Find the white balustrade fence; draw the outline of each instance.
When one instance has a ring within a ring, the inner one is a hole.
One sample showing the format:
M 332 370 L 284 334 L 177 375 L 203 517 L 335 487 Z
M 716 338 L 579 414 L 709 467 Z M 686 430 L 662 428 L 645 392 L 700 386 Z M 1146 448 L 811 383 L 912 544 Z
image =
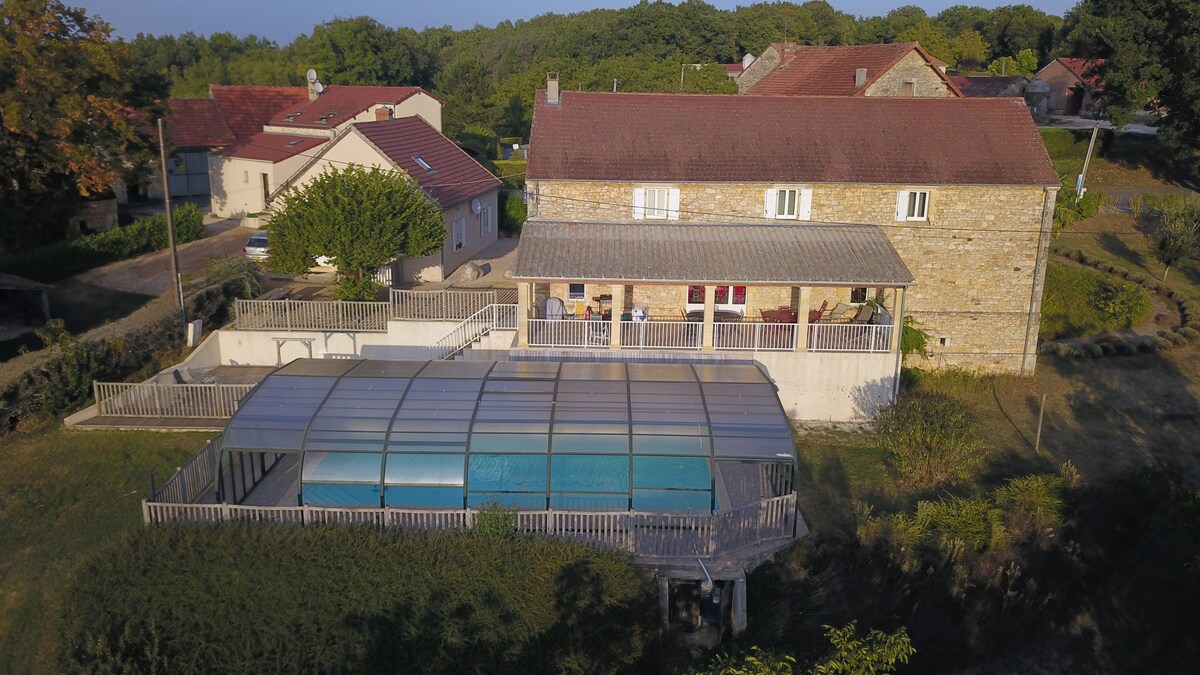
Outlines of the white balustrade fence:
M 698 350 L 702 348 L 703 324 L 698 322 L 680 321 L 630 321 L 621 321 L 622 328 L 621 343 L 623 348 L 638 349 L 652 348 L 657 349 L 681 349 Z
M 237 330 L 266 330 L 285 331 L 340 330 L 372 332 L 387 332 L 387 323 L 392 317 L 392 304 L 385 302 L 278 300 L 238 300 L 235 304 Z
M 669 514 L 654 512 L 518 511 L 513 527 L 519 532 L 571 540 L 624 551 L 636 556 L 660 558 L 689 558 L 733 553 L 768 543 L 790 540 L 796 536 L 797 526 L 796 495 L 792 493 L 727 511 L 693 514 Z M 472 527 L 479 512 L 475 509 L 419 510 L 392 508 L 332 508 L 309 506 L 279 506 L 271 507 L 225 504 L 191 504 L 142 501 L 144 522 L 148 525 L 176 522 L 259 522 L 299 525 L 365 525 L 370 527 L 433 530 L 464 530 Z
M 450 359 L 477 340 L 497 328 L 516 328 L 516 305 L 505 305 L 493 304 L 484 307 L 463 321 L 434 344 L 435 358 L 441 360 Z
M 174 384 L 93 382 L 93 386 L 98 416 L 141 417 L 228 418 L 236 412 L 238 403 L 256 385 L 250 384 Z
M 393 289 L 390 295 L 393 318 L 404 320 L 420 320 L 459 321 L 466 320 L 487 306 L 499 303 L 496 290 L 466 291 L 447 290 L 431 291 L 420 291 Z
M 531 347 L 565 347 L 572 348 L 595 347 L 607 348 L 610 343 L 611 321 L 597 320 L 530 319 L 529 319 L 528 320 L 528 342 Z
M 836 324 L 818 323 L 808 326 L 808 347 L 810 351 L 863 352 L 886 352 L 890 351 L 893 325 L 853 324 Z
M 790 323 L 734 322 L 714 323 L 714 348 L 720 350 L 785 351 L 794 351 L 796 347 L 796 338 L 798 333 L 797 324 Z
M 159 502 L 189 504 L 199 498 L 213 482 L 216 454 L 213 441 L 207 441 L 202 451 L 187 462 L 160 488 L 156 492 L 152 501 Z

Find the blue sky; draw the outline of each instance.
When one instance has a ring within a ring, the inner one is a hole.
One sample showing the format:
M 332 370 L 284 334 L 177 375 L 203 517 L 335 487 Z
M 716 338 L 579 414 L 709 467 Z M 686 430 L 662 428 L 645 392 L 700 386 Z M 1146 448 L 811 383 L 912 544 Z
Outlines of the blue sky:
M 404 25 L 418 29 L 428 26 L 451 25 L 456 28 L 469 27 L 477 23 L 492 26 L 504 19 L 526 19 L 548 12 L 566 13 L 601 7 L 619 7 L 637 4 L 634 0 L 232 0 L 65 0 L 69 6 L 82 6 L 92 14 L 98 14 L 113 26 L 118 36 L 132 38 L 139 32 L 161 34 L 191 31 L 203 34 L 226 31 L 241 35 L 252 33 L 285 43 L 301 33 L 307 33 L 314 25 L 339 16 L 369 15 L 390 26 Z M 881 15 L 903 4 L 918 4 L 932 15 L 950 5 L 967 4 L 992 7 L 1023 2 L 1048 12 L 1060 15 L 1075 4 L 1077 0 L 1011 0 L 1003 2 L 972 2 L 968 0 L 937 0 L 922 2 L 911 0 L 830 0 L 838 10 L 861 16 Z M 728 9 L 752 3 L 756 0 L 708 0 L 715 6 Z

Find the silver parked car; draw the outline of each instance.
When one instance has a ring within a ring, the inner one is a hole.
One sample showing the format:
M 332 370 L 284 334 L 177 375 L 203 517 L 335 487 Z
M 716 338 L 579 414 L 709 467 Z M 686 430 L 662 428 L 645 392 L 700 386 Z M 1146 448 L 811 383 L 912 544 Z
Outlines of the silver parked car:
M 259 232 L 252 235 L 246 244 L 243 248 L 243 253 L 245 257 L 255 261 L 263 262 L 269 258 L 268 232 Z

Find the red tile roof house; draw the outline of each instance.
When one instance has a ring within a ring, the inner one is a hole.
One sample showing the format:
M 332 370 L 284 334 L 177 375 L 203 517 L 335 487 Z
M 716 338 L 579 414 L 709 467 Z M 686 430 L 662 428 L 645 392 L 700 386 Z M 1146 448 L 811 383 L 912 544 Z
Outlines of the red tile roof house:
M 292 177 L 324 146 L 350 125 L 361 122 L 418 115 L 436 129 L 441 127 L 441 101 L 418 87 L 389 87 L 333 85 L 324 87 L 319 95 L 313 88 L 304 99 L 273 111 L 256 131 L 245 124 L 247 136 L 213 154 L 208 162 L 212 195 L 212 212 L 221 217 L 241 217 L 268 211 L 272 194 Z
M 518 285 L 518 349 L 605 349 L 715 358 L 753 359 L 770 373 L 792 418 L 807 420 L 845 420 L 863 417 L 895 394 L 901 359 L 898 349 L 902 318 L 910 315 L 929 336 L 929 354 L 913 364 L 1029 374 L 1035 369 L 1041 298 L 1058 177 L 1021 99 L 761 96 L 560 92 L 552 81 L 549 93 L 537 93 L 527 178 L 531 204 L 512 274 Z M 592 322 L 569 321 L 566 314 L 591 315 Z
M 950 80 L 960 89 L 966 97 L 1022 97 L 1029 78 L 1022 76 L 957 76 L 950 76 Z
M 441 251 L 431 256 L 401 260 L 400 275 L 407 281 L 440 281 L 462 265 L 496 242 L 498 234 L 498 192 L 502 182 L 419 115 L 354 123 L 343 127 L 333 139 L 310 153 L 306 162 L 273 192 L 272 199 L 290 187 L 303 185 L 331 166 L 342 168 L 350 164 L 403 172 L 417 181 L 442 208 L 448 235 Z
M 916 42 L 846 46 L 806 46 L 789 43 L 772 43 L 761 56 L 748 65 L 738 78 L 739 92 L 758 95 L 834 96 L 957 97 L 962 95 L 945 73 L 944 63 L 931 56 Z
M 1033 79 L 1046 83 L 1050 89 L 1048 108 L 1049 114 L 1090 117 L 1094 115 L 1093 93 L 1103 88 L 1104 82 L 1096 73 L 1094 69 L 1104 64 L 1104 59 L 1088 59 L 1061 57 L 1055 59 L 1036 73 Z

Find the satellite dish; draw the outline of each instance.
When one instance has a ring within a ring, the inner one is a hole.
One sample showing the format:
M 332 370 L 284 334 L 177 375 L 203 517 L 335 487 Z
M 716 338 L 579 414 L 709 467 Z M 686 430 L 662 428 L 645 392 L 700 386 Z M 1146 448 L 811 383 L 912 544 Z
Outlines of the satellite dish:
M 475 198 L 470 201 L 470 206 L 472 213 L 477 214 L 481 212 L 482 208 L 479 199 Z
M 316 83 L 317 79 L 317 73 L 315 69 L 311 68 L 307 70 L 306 76 L 309 83 Z
M 324 85 L 319 82 L 314 82 L 314 89 L 318 95 L 319 94 L 323 93 L 324 89 Z

